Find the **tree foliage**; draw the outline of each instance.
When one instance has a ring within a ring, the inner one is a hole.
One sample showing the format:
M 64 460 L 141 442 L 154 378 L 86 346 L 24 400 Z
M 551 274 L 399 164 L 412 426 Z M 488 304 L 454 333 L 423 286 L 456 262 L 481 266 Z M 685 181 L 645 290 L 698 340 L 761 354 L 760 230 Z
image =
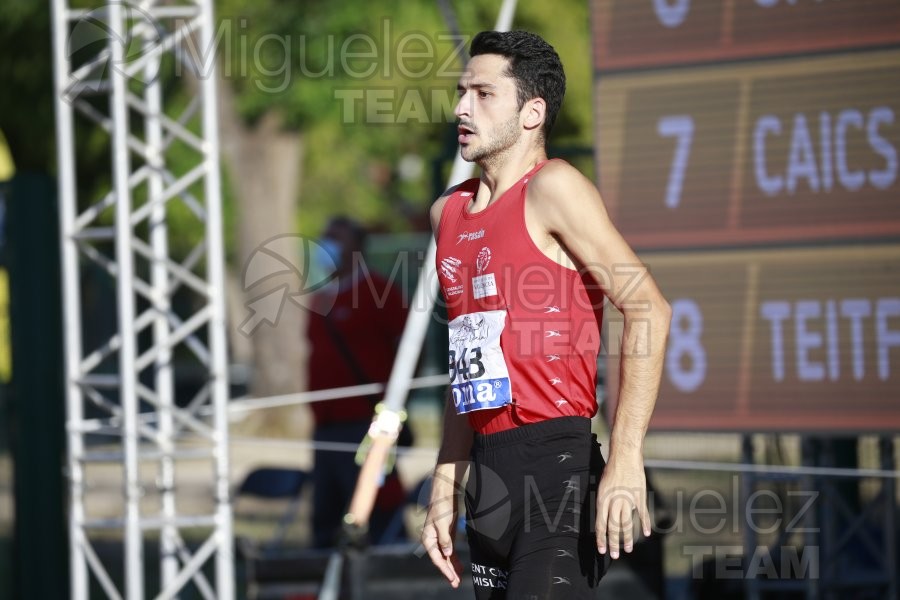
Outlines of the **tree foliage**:
M 53 141 L 54 135 L 52 62 L 50 48 L 50 15 L 49 2 L 31 2 L 27 0 L 9 0 L 0 4 L 0 85 L 4 91 L 0 95 L 0 126 L 6 137 L 16 164 L 20 170 L 48 171 L 55 162 Z
M 391 230 L 420 227 L 435 192 L 432 165 L 456 152 L 452 130 L 455 87 L 462 63 L 455 53 L 478 31 L 492 28 L 501 3 L 497 0 L 451 2 L 463 39 L 452 36 L 435 0 L 412 0 L 401 3 L 385 0 L 327 2 L 320 0 L 301 2 L 226 0 L 219 5 L 221 70 L 238 92 L 241 115 L 250 122 L 269 111 L 278 111 L 286 126 L 303 132 L 305 148 L 298 221 L 300 232 L 315 233 L 329 214 L 344 212 Z M 543 34 L 559 51 L 569 74 L 569 90 L 553 142 L 586 144 L 590 138 L 590 106 L 591 80 L 586 3 L 582 0 L 547 3 L 524 0 L 519 3 L 514 26 Z
M 315 233 L 328 215 L 340 211 L 389 228 L 404 229 L 419 224 L 435 191 L 432 164 L 455 153 L 451 110 L 460 62 L 451 60 L 457 45 L 439 11 L 437 0 L 345 0 L 336 3 L 323 0 L 220 0 L 217 4 L 217 49 L 221 72 L 238 92 L 240 114 L 249 124 L 270 111 L 277 111 L 286 127 L 297 130 L 304 140 L 298 228 L 304 233 Z M 53 100 L 49 1 L 9 0 L 0 4 L 0 122 L 18 168 L 55 172 Z M 538 32 L 556 46 L 568 71 L 568 93 L 551 142 L 589 144 L 591 137 L 591 77 L 587 4 L 584 0 L 564 0 L 554 3 L 520 0 L 513 26 Z M 109 187 L 108 139 L 85 126 L 79 136 L 79 185 L 87 198 Z M 466 41 L 476 32 L 492 27 L 502 1 L 498 0 L 449 1 Z M 425 165 L 399 178 L 398 165 Z M 345 110 L 352 96 L 353 112 Z M 416 51 L 428 56 L 415 59 Z

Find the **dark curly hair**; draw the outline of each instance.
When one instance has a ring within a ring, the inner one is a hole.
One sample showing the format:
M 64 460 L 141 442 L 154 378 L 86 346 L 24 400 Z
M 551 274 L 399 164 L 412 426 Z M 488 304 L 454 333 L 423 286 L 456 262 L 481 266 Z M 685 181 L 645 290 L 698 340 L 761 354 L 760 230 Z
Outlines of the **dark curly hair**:
M 564 69 L 560 59 L 554 48 L 539 36 L 529 32 L 517 30 L 508 32 L 488 31 L 479 32 L 473 39 L 470 48 L 470 56 L 489 54 L 498 54 L 508 59 L 507 74 L 516 81 L 518 103 L 520 110 L 526 101 L 538 97 L 545 99 L 547 106 L 545 120 L 542 131 L 544 139 L 548 138 L 561 106 L 565 92 L 566 83 Z

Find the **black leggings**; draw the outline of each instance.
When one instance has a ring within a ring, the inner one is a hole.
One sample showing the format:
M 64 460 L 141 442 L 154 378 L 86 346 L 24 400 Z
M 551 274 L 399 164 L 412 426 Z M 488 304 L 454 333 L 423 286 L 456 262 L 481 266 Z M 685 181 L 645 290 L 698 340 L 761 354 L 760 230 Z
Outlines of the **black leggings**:
M 596 491 L 604 463 L 596 437 L 590 433 L 590 420 L 582 417 L 561 417 L 493 434 L 476 435 L 472 453 L 473 464 L 466 489 L 467 531 L 472 563 L 471 568 L 476 598 L 480 600 L 536 600 L 593 598 L 593 591 L 605 571 L 606 559 L 597 552 L 594 531 Z

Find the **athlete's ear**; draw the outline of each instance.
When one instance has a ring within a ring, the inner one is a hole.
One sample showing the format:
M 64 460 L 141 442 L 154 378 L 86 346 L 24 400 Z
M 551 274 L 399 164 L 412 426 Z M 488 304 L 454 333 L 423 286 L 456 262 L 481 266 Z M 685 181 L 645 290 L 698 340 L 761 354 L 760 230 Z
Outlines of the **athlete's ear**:
M 538 128 L 542 126 L 546 115 L 546 103 L 544 99 L 538 97 L 527 101 L 523 107 L 524 127 L 529 130 Z

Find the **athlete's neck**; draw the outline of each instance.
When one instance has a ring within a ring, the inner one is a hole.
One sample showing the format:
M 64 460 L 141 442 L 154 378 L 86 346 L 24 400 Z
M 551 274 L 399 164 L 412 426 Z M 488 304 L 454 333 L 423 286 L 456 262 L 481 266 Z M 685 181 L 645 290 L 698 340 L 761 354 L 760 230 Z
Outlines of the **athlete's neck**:
M 475 210 L 481 210 L 500 196 L 540 162 L 547 160 L 546 152 L 543 146 L 535 146 L 523 152 L 512 152 L 494 156 L 479 162 L 482 172 L 480 177 L 482 189 L 475 200 Z

